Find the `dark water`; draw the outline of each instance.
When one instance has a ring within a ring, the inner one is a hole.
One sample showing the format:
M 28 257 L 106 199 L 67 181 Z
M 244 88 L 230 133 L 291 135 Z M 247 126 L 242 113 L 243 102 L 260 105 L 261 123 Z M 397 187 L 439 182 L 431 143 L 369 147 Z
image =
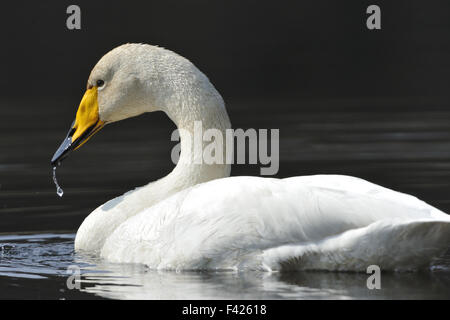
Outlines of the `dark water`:
M 138 265 L 109 264 L 94 257 L 80 256 L 73 252 L 74 233 L 84 218 L 100 204 L 133 188 L 166 175 L 174 167 L 169 158 L 171 149 L 170 135 L 174 127 L 164 114 L 150 114 L 109 126 L 67 159 L 58 171 L 58 179 L 65 192 L 63 199 L 58 197 L 51 176 L 50 158 L 65 135 L 79 102 L 77 98 L 30 100 L 0 100 L 0 298 L 77 299 L 82 298 L 217 299 L 237 298 L 304 299 L 385 299 L 450 298 L 450 256 L 439 261 L 433 271 L 418 273 L 382 274 L 382 290 L 369 290 L 366 286 L 367 274 L 310 272 L 294 273 L 183 273 L 155 272 Z M 388 187 L 415 195 L 446 212 L 450 212 L 450 108 L 444 98 L 409 97 L 411 98 L 343 99 L 242 100 L 227 102 L 234 128 L 280 128 L 280 169 L 278 177 L 323 173 L 337 173 L 357 176 Z M 81 273 L 81 289 L 69 289 L 67 283 L 69 266 L 79 266 Z M 260 166 L 233 166 L 233 175 L 258 175 Z

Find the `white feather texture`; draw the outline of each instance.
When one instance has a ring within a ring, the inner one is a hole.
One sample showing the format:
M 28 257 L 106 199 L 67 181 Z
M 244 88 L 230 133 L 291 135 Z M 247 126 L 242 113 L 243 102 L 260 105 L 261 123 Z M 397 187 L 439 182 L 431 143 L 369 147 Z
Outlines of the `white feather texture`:
M 427 267 L 433 258 L 444 252 L 450 244 L 450 219 L 448 215 L 412 196 L 393 191 L 354 177 L 334 175 L 322 175 L 276 179 L 252 177 L 229 177 L 229 165 L 190 164 L 181 160 L 201 156 L 185 146 L 182 133 L 180 162 L 168 176 L 110 201 L 98 208 L 86 218 L 78 231 L 75 243 L 75 249 L 97 252 L 107 260 L 124 263 L 143 263 L 154 269 L 193 270 L 203 269 L 302 270 L 308 269 L 365 271 L 370 264 L 378 264 L 382 270 L 407 270 Z M 100 119 L 110 122 L 158 110 L 166 112 L 179 128 L 192 132 L 194 121 L 202 121 L 204 128 L 215 128 L 223 131 L 231 127 L 222 98 L 209 81 L 191 62 L 170 51 L 149 45 L 129 44 L 115 49 L 102 58 L 92 72 L 88 83 L 94 83 L 99 78 L 107 79 L 105 88 L 99 92 Z

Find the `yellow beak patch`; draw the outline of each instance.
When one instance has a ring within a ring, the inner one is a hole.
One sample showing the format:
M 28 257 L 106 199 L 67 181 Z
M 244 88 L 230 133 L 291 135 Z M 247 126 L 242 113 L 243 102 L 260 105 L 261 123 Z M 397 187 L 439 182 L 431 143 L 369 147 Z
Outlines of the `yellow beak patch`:
M 74 143 L 77 139 L 82 138 L 83 140 L 77 147 L 78 148 L 86 142 L 97 132 L 103 127 L 105 123 L 101 121 L 99 117 L 98 96 L 97 87 L 92 87 L 86 91 L 82 99 L 76 114 L 76 119 L 73 128 L 75 131 L 72 137 L 72 143 Z

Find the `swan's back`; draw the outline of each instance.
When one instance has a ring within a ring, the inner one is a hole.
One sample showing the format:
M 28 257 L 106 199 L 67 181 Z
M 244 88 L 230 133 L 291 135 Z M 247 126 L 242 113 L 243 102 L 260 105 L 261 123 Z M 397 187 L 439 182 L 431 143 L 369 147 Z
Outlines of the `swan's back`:
M 281 179 L 272 179 L 252 177 L 235 177 L 216 180 L 201 184 L 182 191 L 131 218 L 118 227 L 107 240 L 102 250 L 102 256 L 112 261 L 144 263 L 152 268 L 167 269 L 278 269 L 282 268 L 344 270 L 363 270 L 370 264 L 382 264 L 382 268 L 388 269 L 421 267 L 434 255 L 448 247 L 450 239 L 450 219 L 446 214 L 414 197 L 387 189 L 358 178 L 335 175 L 319 175 Z M 416 243 L 420 244 L 414 254 L 403 250 L 414 248 Z M 412 255 L 420 258 L 411 260 Z

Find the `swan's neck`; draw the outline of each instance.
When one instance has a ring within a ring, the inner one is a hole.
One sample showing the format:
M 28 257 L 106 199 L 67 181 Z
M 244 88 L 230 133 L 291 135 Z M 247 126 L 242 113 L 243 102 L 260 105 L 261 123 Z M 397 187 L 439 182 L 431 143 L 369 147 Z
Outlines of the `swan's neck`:
M 226 164 L 226 146 L 225 141 L 227 129 L 231 128 L 229 118 L 222 100 L 219 95 L 219 99 L 206 100 L 210 103 L 204 103 L 193 106 L 187 106 L 181 109 L 181 112 L 170 112 L 170 108 L 163 109 L 178 128 L 181 151 L 177 165 L 170 174 L 158 180 L 137 189 L 129 195 L 131 201 L 135 201 L 134 210 L 127 209 L 127 215 L 132 215 L 143 209 L 151 206 L 182 190 L 201 183 L 216 179 L 227 177 L 230 175 L 230 164 Z M 212 129 L 221 135 L 224 142 L 221 147 L 223 161 L 219 163 L 213 163 L 204 158 L 204 151 L 211 147 L 212 141 L 204 140 L 202 136 L 208 129 Z M 180 110 L 178 107 L 172 110 Z M 201 128 L 199 133 L 199 125 Z
M 230 174 L 230 165 L 226 163 L 226 145 L 225 140 L 226 134 L 226 130 L 232 128 L 225 108 L 223 105 L 201 107 L 199 112 L 190 113 L 184 116 L 180 119 L 170 116 L 177 126 L 180 140 L 181 152 L 177 165 L 171 173 L 161 180 L 173 187 L 175 192 L 194 185 L 208 181 L 229 176 Z M 215 152 L 220 152 L 221 156 L 215 158 Z M 219 141 L 215 141 L 218 134 L 222 137 Z M 214 152 L 210 152 L 213 148 Z

